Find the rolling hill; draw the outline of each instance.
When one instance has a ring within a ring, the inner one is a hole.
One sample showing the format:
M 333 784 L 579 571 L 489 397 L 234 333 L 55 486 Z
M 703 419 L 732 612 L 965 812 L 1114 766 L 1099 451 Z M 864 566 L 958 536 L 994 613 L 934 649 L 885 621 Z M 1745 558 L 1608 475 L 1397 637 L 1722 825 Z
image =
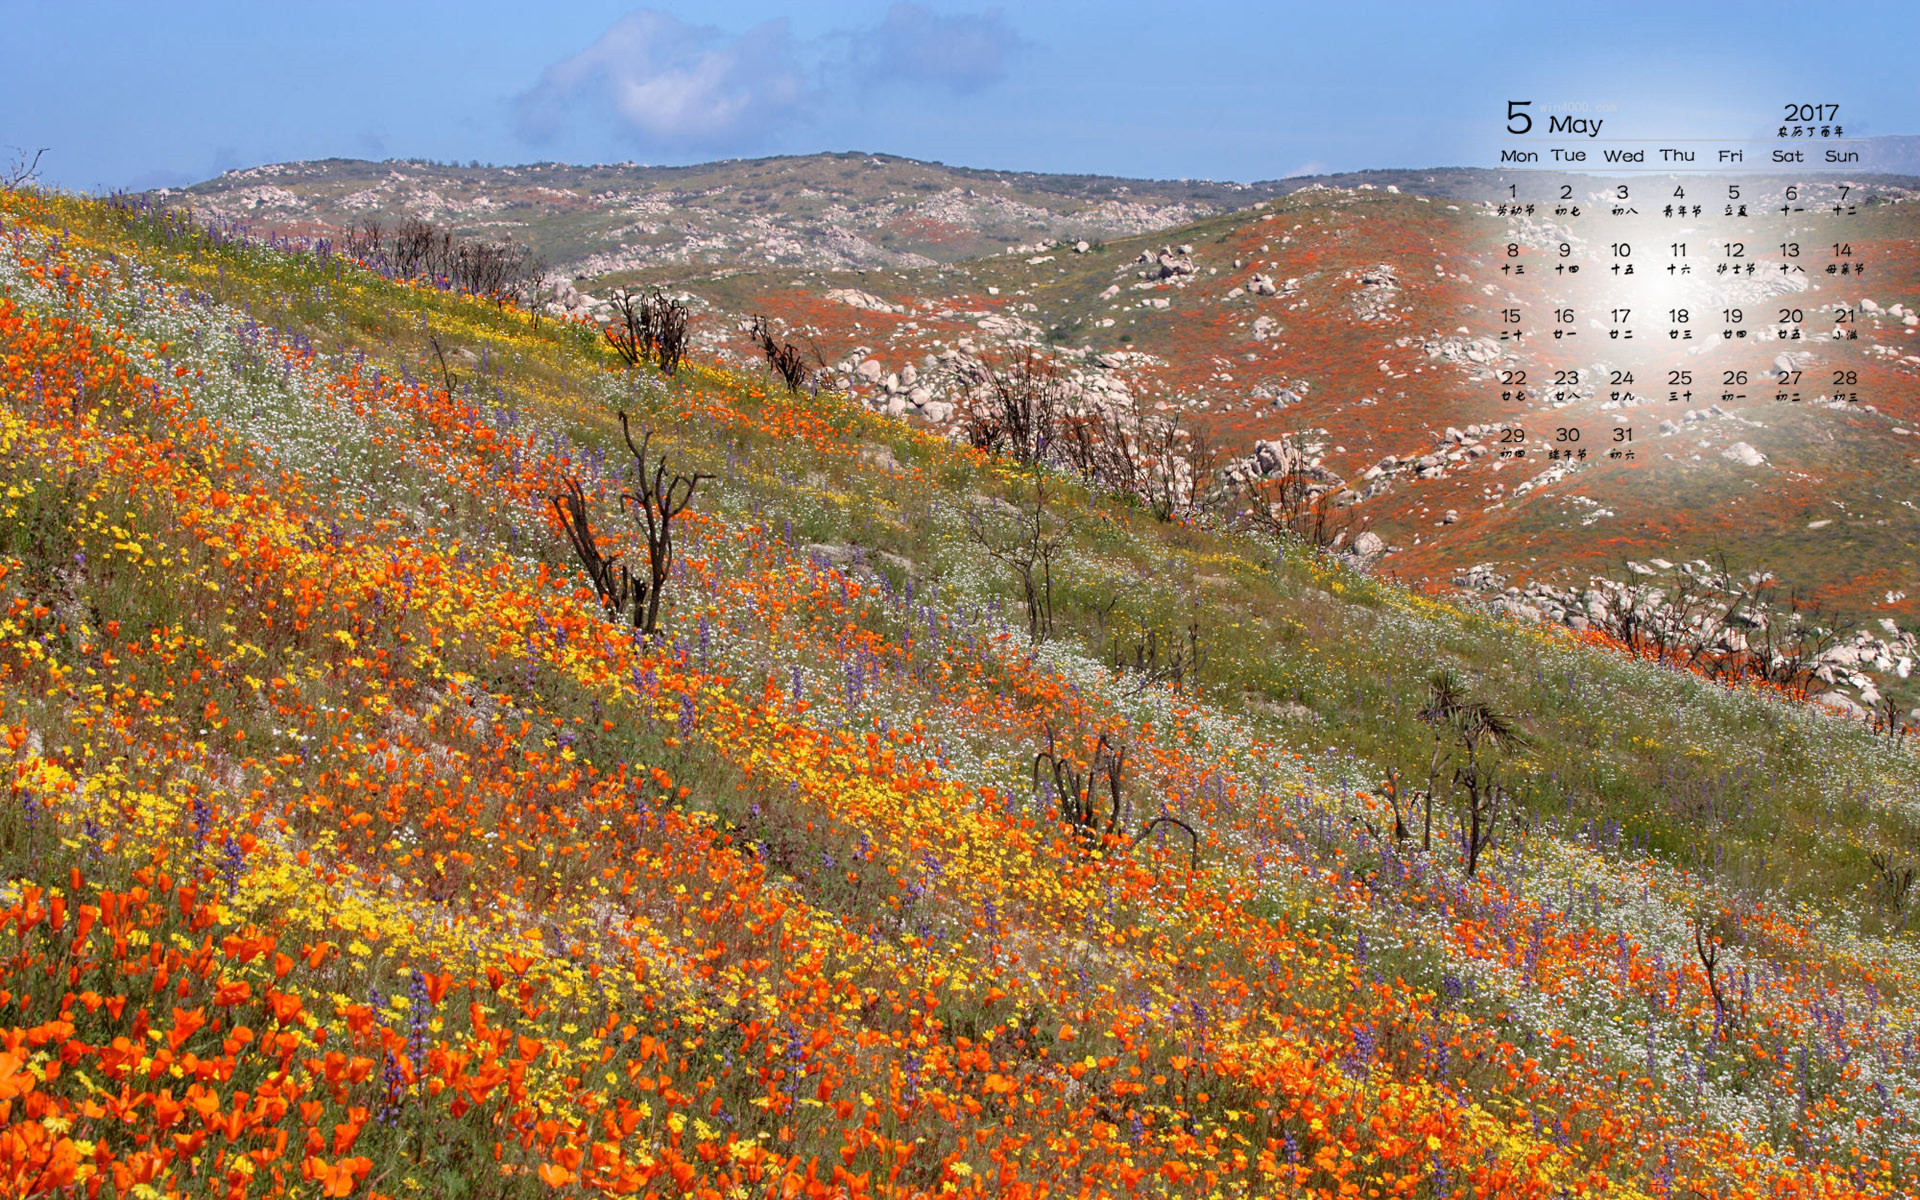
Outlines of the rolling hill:
M 971 170 L 884 155 L 849 153 L 713 163 L 690 167 L 536 165 L 506 168 L 344 160 L 279 164 L 237 171 L 164 197 L 189 204 L 198 212 L 284 233 L 336 234 L 370 217 L 393 224 L 412 216 L 469 236 L 514 237 L 569 274 L 586 280 L 649 269 L 714 274 L 767 267 L 854 268 L 919 266 L 968 258 L 1026 242 L 1150 232 L 1272 195 L 1272 187 Z
M 1675 359 L 1661 346 L 1637 356 L 1603 348 L 1600 316 L 1583 321 L 1591 352 L 1571 353 L 1572 340 L 1503 345 L 1502 310 L 1543 312 L 1552 305 L 1540 286 L 1492 284 L 1508 241 L 1552 233 L 1499 214 L 1495 203 L 1453 204 L 1367 185 L 1372 190 L 1317 188 L 1158 234 L 896 273 L 746 273 L 682 283 L 718 313 L 772 313 L 793 336 L 842 369 L 877 359 L 868 378 L 848 369 L 838 379 L 880 406 L 890 398 L 879 384 L 910 365 L 933 392 L 954 349 L 981 353 L 1023 343 L 1049 347 L 1143 408 L 1176 413 L 1231 455 L 1249 455 L 1260 441 L 1298 441 L 1358 498 L 1345 518 L 1382 536 L 1393 549 L 1375 565 L 1412 582 L 1500 577 L 1501 585 L 1580 593 L 1594 576 L 1633 579 L 1628 564 L 1659 560 L 1725 562 L 1739 574 L 1770 570 L 1875 641 L 1898 646 L 1920 611 L 1920 523 L 1912 503 L 1920 476 L 1920 211 L 1897 185 L 1856 210 L 1846 240 L 1875 266 L 1872 285 L 1814 274 L 1784 305 L 1807 317 L 1796 327 L 1757 327 L 1775 314 L 1756 284 L 1749 299 L 1692 301 L 1697 311 L 1743 304 L 1754 314 L 1755 342 L 1704 342 Z M 1860 696 L 1896 695 L 1905 709 L 1920 701 L 1897 659 L 1869 649 L 1888 666 Z M 1569 389 L 1532 388 L 1523 402 L 1503 399 L 1499 378 L 1516 371 L 1538 380 L 1580 379 Z M 715 315 L 713 347 L 752 356 L 725 318 Z M 1820 237 L 1799 217 L 1781 220 L 1766 241 Z M 1795 374 L 1793 388 L 1769 386 L 1784 354 Z M 1675 367 L 1691 372 L 1701 386 L 1666 386 Z
M 761 367 L 698 348 L 676 372 L 622 363 L 597 330 L 137 203 L 0 192 L 0 927 L 0 1175 L 11 1194 L 415 1195 L 1907 1196 L 1920 1178 L 1920 1034 L 1911 883 L 1920 865 L 1920 762 L 1911 743 L 1749 679 L 1729 686 L 1585 633 L 1453 603 L 1294 537 L 1269 537 L 1191 499 L 1167 508 L 877 410 L 872 397 L 783 387 Z M 1185 227 L 1193 270 L 1159 273 L 1159 239 L 970 260 L 909 288 L 863 276 L 890 311 L 825 301 L 891 362 L 929 324 L 945 339 L 1081 304 L 1116 366 L 1204 375 L 1222 398 L 1257 380 L 1297 385 L 1335 465 L 1372 459 L 1335 438 L 1427 436 L 1408 392 L 1478 404 L 1473 358 L 1420 340 L 1488 299 L 1465 260 L 1506 232 L 1501 218 L 1381 190 L 1304 193 Z M 784 294 L 738 275 L 709 282 L 708 333 Z M 666 589 L 660 629 L 636 629 L 608 555 Z M 681 508 L 670 562 L 633 496 Z M 1262 415 L 1192 399 L 1196 414 L 1265 434 Z M 1223 362 L 1175 356 L 1184 330 L 1234 352 Z M 1447 471 L 1370 498 L 1481 481 Z

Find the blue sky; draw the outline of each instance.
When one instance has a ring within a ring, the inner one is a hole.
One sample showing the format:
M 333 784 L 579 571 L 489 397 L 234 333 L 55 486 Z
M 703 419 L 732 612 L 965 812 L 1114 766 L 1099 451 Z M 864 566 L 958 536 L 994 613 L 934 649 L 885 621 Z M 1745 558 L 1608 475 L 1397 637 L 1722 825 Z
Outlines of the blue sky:
M 685 3 L 367 2 L 124 3 L 0 0 L 0 161 L 11 147 L 47 147 L 43 178 L 83 190 L 187 184 L 239 165 L 333 156 L 517 163 L 548 160 L 677 163 L 740 155 L 864 149 L 982 167 L 1248 180 L 1379 166 L 1491 165 L 1508 99 L 1617 105 L 1608 134 L 1734 136 L 1762 134 L 1787 102 L 1839 103 L 1851 134 L 1920 134 L 1919 2 L 1856 0 L 1832 12 L 1802 3 L 1416 3 L 1038 2 L 998 7 L 952 3 Z

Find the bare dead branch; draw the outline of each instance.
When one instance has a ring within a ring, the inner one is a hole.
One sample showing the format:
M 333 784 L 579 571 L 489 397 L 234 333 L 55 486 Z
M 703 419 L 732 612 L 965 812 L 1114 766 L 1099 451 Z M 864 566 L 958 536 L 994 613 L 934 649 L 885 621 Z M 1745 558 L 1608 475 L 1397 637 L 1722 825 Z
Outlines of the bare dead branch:
M 1711 998 L 1716 1014 L 1716 1032 L 1724 1038 L 1732 1035 L 1732 1017 L 1717 976 L 1721 952 L 1718 938 L 1708 931 L 1709 922 L 1697 915 L 1692 921 L 1694 942 L 1699 960 L 1705 973 Z
M 455 389 L 455 384 L 447 365 L 445 356 L 436 336 L 430 335 L 429 339 L 439 363 L 447 396 L 450 401 Z
M 769 365 L 791 393 L 796 393 L 806 383 L 811 370 L 803 352 L 791 342 L 779 343 L 773 338 L 766 316 L 755 316 L 752 335 L 759 344 Z
M 1129 846 L 1129 850 L 1136 848 L 1160 825 L 1172 825 L 1186 832 L 1191 840 L 1190 861 L 1190 869 L 1198 869 L 1198 835 L 1191 825 L 1179 818 L 1168 815 L 1161 815 L 1150 820 L 1135 836 Z
M 1010 534 L 991 529 L 981 511 L 972 507 L 966 513 L 967 536 L 989 556 L 1011 570 L 1021 590 L 1027 613 L 1030 639 L 1037 644 L 1051 636 L 1053 625 L 1053 575 L 1055 562 L 1064 549 L 1067 528 L 1048 512 L 1045 472 L 1035 469 L 1032 504 L 1019 509 L 1017 522 Z
M 1098 841 L 1117 830 L 1121 818 L 1125 747 L 1115 747 L 1104 732 L 1098 736 L 1084 768 L 1059 746 L 1052 724 L 1047 725 L 1047 748 L 1035 754 L 1032 766 L 1033 789 L 1037 795 L 1041 790 L 1043 765 L 1062 818 L 1077 836 L 1090 841 Z M 1103 825 L 1099 816 L 1100 799 L 1098 792 L 1105 789 L 1108 811 Z
M 623 502 L 640 513 L 647 542 L 649 578 L 643 616 L 637 603 L 635 625 L 646 637 L 657 633 L 659 609 L 669 575 L 673 553 L 673 521 L 688 508 L 700 483 L 715 478 L 709 474 L 696 471 L 690 475 L 675 473 L 669 477 L 667 456 L 648 457 L 653 430 L 646 430 L 637 446 L 634 442 L 627 414 L 623 410 L 619 415 L 623 438 L 634 462 L 635 490 L 623 493 Z
M 646 638 L 657 634 L 662 600 L 669 579 L 674 551 L 673 522 L 688 508 L 700 484 L 714 477 L 702 472 L 668 474 L 668 456 L 650 454 L 651 429 L 635 444 L 626 412 L 619 413 L 624 440 L 633 462 L 634 485 L 620 497 L 645 539 L 648 557 L 646 578 L 637 577 L 616 555 L 605 555 L 593 530 L 584 494 L 577 479 L 567 479 L 565 493 L 549 498 L 563 529 L 609 620 L 625 621 Z
M 24 148 L 17 150 L 0 179 L 0 187 L 15 189 L 37 182 L 39 163 L 49 148 L 41 147 L 33 151 L 30 157 Z
M 577 558 L 588 575 L 608 621 L 629 619 L 635 627 L 639 626 L 649 584 L 635 578 L 624 564 L 618 564 L 619 555 L 607 556 L 602 552 L 592 528 L 584 494 L 577 479 L 566 480 L 566 493 L 549 497 Z

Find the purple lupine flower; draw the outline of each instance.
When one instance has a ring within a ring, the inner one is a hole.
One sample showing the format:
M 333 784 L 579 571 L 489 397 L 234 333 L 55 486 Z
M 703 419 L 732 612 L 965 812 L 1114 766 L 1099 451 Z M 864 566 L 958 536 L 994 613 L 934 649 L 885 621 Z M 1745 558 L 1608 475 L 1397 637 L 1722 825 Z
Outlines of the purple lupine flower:
M 1343 1065 L 1353 1074 L 1359 1074 L 1365 1072 L 1371 1064 L 1377 1051 L 1377 1041 L 1374 1027 L 1369 1024 L 1354 1030 L 1352 1048 Z
M 903 1102 L 910 1107 L 917 1099 L 917 1087 L 920 1076 L 921 1061 L 918 1055 L 909 1053 L 906 1058 L 904 1067 Z
M 196 794 L 192 802 L 191 814 L 196 852 L 209 838 L 214 817 L 210 801 L 202 794 Z
M 231 901 L 236 898 L 240 882 L 245 866 L 245 854 L 243 848 L 237 839 L 229 835 L 225 838 L 221 866 L 222 879 L 226 886 L 227 899 Z
M 409 992 L 408 1029 L 408 1048 L 409 1058 L 414 1067 L 417 1080 L 424 1078 L 431 1003 L 423 971 L 416 967 L 411 972 Z
M 400 1070 L 397 1060 L 387 1054 L 383 1047 L 381 1054 L 383 1063 L 381 1075 L 383 1086 L 382 1096 L 376 1116 L 377 1122 L 382 1125 L 392 1125 L 398 1120 L 404 1091 L 404 1077 Z

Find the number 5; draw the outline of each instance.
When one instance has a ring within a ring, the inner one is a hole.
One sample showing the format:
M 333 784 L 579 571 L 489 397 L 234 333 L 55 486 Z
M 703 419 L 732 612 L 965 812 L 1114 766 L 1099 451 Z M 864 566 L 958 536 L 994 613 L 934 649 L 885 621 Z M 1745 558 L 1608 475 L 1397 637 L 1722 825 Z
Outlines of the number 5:
M 1507 131 L 1516 135 L 1523 135 L 1529 133 L 1531 129 L 1531 118 L 1529 114 L 1515 111 L 1530 105 L 1531 101 L 1509 101 L 1508 122 Z M 1521 127 L 1515 128 L 1513 123 L 1517 120 L 1525 123 Z

